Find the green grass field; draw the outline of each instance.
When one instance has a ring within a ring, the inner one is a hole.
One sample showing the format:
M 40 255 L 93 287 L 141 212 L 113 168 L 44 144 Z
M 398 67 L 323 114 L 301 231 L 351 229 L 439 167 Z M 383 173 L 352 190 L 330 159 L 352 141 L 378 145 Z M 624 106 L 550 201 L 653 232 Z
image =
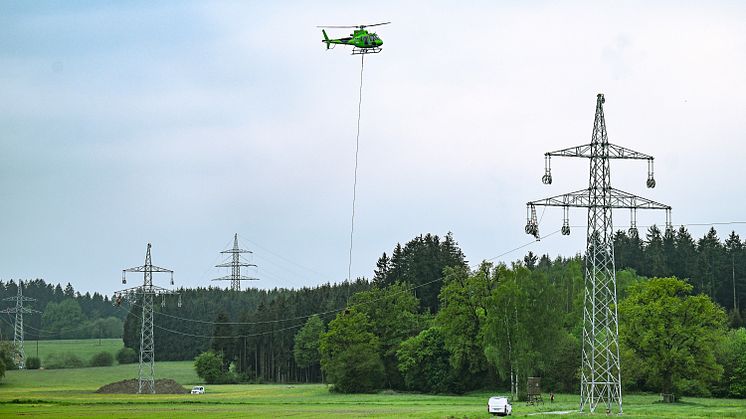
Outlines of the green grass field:
M 115 357 L 116 364 L 116 352 L 123 347 L 123 342 L 121 338 L 114 338 L 112 339 L 86 339 L 64 340 L 55 340 L 25 341 L 25 351 L 27 357 L 38 357 L 42 360 L 42 364 L 49 354 L 56 353 L 73 353 L 80 357 L 84 362 L 89 362 L 93 355 L 104 351 L 112 353 Z
M 34 416 L 39 417 L 106 417 L 110 418 L 233 417 L 271 418 L 282 417 L 313 418 L 346 417 L 404 418 L 487 418 L 486 402 L 491 393 L 481 392 L 460 396 L 443 396 L 389 393 L 356 395 L 345 395 L 329 393 L 325 385 L 207 385 L 205 395 L 110 395 L 93 393 L 99 386 L 137 376 L 138 364 L 103 367 L 60 370 L 9 371 L 0 383 L 0 417 Z M 626 417 L 696 418 L 701 417 L 746 417 L 746 400 L 687 398 L 683 403 L 669 404 L 657 403 L 658 395 L 627 395 L 624 404 Z M 171 378 L 188 387 L 200 383 L 190 361 L 180 362 L 161 362 L 156 364 L 157 378 Z M 576 410 L 578 402 L 578 395 L 563 394 L 557 396 L 555 403 L 537 407 L 528 407 L 522 403 L 514 402 L 514 416 L 524 416 L 542 412 Z M 568 414 L 560 417 L 578 417 L 584 415 Z

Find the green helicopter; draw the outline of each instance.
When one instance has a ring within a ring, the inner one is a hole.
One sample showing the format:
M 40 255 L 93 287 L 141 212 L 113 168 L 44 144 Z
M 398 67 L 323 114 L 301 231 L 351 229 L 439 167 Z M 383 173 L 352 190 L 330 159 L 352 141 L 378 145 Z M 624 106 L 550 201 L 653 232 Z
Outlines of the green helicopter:
M 355 55 L 361 54 L 378 53 L 382 50 L 381 45 L 384 43 L 376 33 L 370 32 L 365 29 L 367 27 L 379 26 L 389 24 L 388 22 L 374 24 L 350 26 L 318 26 L 319 28 L 356 28 L 349 37 L 334 39 L 330 39 L 324 29 L 321 29 L 324 37 L 322 42 L 326 43 L 327 50 L 337 45 L 349 45 L 353 46 L 352 54 Z

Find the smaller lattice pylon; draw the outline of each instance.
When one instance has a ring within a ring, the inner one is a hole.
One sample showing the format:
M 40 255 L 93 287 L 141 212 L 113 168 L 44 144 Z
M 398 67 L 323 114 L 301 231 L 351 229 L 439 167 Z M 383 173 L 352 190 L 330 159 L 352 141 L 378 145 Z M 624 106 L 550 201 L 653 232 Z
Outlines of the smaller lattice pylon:
M 27 307 L 22 306 L 24 302 L 29 302 L 36 301 L 36 299 L 23 296 L 23 284 L 21 280 L 19 280 L 17 290 L 17 296 L 5 298 L 4 301 L 16 301 L 15 307 L 11 307 L 1 310 L 0 313 L 15 314 L 14 331 L 14 346 L 16 350 L 14 357 L 15 362 L 19 369 L 25 369 L 24 329 L 23 322 L 23 314 L 41 313 L 40 311 Z
M 223 254 L 231 254 L 230 261 L 216 265 L 216 267 L 231 268 L 231 274 L 218 278 L 213 279 L 213 281 L 218 281 L 227 280 L 231 281 L 230 288 L 233 291 L 241 291 L 240 281 L 251 280 L 258 280 L 258 278 L 241 275 L 241 267 L 255 267 L 258 265 L 242 261 L 240 255 L 246 253 L 251 254 L 251 251 L 239 248 L 237 234 L 235 234 L 233 248 L 220 252 Z

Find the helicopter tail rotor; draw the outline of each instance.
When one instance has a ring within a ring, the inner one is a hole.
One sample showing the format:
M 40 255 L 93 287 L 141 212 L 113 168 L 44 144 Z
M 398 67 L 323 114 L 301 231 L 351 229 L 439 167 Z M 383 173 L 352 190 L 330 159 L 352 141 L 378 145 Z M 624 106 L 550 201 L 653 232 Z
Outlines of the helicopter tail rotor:
M 326 43 L 326 48 L 327 50 L 330 49 L 330 44 L 329 39 L 324 29 L 322 29 L 322 33 L 323 33 L 324 39 L 325 40 L 321 41 Z

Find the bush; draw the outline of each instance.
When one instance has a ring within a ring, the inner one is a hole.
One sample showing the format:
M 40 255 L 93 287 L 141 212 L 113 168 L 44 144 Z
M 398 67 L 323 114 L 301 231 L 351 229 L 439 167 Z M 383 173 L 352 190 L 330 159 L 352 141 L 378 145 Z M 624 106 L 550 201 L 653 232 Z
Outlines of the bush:
M 26 359 L 25 365 L 27 369 L 39 369 L 41 365 L 41 360 L 37 357 L 30 357 Z
M 216 354 L 213 352 L 204 352 L 195 358 L 194 366 L 197 373 L 207 384 L 234 384 L 238 382 L 238 377 L 235 372 L 230 370 L 226 371 L 223 368 L 223 358 L 221 354 Z
M 204 352 L 195 358 L 194 364 L 197 375 L 209 384 L 213 384 L 219 382 L 221 378 L 224 374 L 222 369 L 223 363 L 222 356 L 211 352 Z
M 114 359 L 113 355 L 109 352 L 104 351 L 96 354 L 92 357 L 90 362 L 90 366 L 96 367 L 107 366 L 112 366 Z
M 384 379 L 384 367 L 379 355 L 376 351 L 372 350 L 370 346 L 363 344 L 356 344 L 346 349 L 337 356 L 334 361 L 329 363 L 327 368 L 327 372 L 329 379 L 334 385 L 332 391 L 343 393 L 362 393 L 371 392 L 383 385 Z
M 138 356 L 136 352 L 131 348 L 127 347 L 124 347 L 118 351 L 116 357 L 119 364 L 129 364 L 134 363 L 138 361 Z
M 417 391 L 431 393 L 446 393 L 453 390 L 452 369 L 449 362 L 449 353 L 445 347 L 443 336 L 439 329 L 434 327 L 424 330 L 419 334 L 402 342 L 397 353 L 398 367 L 402 374 L 407 389 Z
M 17 353 L 17 349 L 12 342 L 3 341 L 5 342 L 0 342 L 0 361 L 4 365 L 3 374 L 0 374 L 0 378 L 4 375 L 4 371 L 9 370 L 14 370 L 18 368 L 15 362 L 15 357 Z
M 722 340 L 717 355 L 718 363 L 724 367 L 724 373 L 722 379 L 713 392 L 719 397 L 746 398 L 746 328 L 741 328 L 728 331 Z
M 70 353 L 53 353 L 48 355 L 44 363 L 46 369 L 51 369 L 78 368 L 84 367 L 84 363 L 77 355 Z

